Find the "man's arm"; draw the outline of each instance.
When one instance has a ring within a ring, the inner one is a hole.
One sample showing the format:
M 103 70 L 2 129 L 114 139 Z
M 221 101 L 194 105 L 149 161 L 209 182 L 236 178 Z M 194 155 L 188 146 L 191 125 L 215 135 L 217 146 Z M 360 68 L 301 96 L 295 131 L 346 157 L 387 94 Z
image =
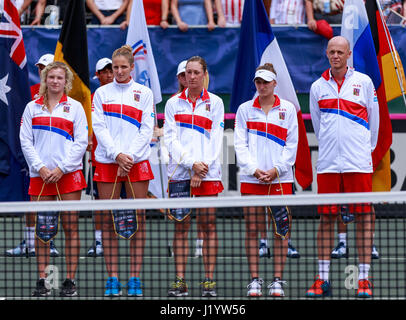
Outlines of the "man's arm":
M 30 25 L 40 25 L 42 16 L 43 16 L 45 10 L 46 4 L 46 0 L 38 0 L 38 2 L 35 8 L 35 17 L 34 19 Z
M 313 0 L 305 0 L 305 9 L 307 20 L 307 24 L 309 29 L 313 31 L 315 31 L 317 28 L 317 24 L 315 19 L 314 18 Z

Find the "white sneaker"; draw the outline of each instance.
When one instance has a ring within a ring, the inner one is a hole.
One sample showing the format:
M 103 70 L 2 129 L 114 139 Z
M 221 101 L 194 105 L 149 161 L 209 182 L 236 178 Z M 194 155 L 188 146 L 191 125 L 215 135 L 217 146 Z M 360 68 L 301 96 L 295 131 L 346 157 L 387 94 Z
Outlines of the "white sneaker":
M 201 257 L 203 255 L 202 252 L 202 247 L 196 247 L 195 252 L 195 257 Z
M 101 242 L 99 241 L 95 241 L 94 247 L 93 245 L 88 251 L 87 255 L 90 257 L 98 257 L 103 256 L 103 247 Z
M 283 297 L 285 296 L 284 291 L 282 285 L 287 283 L 285 282 L 287 281 L 275 280 L 268 286 L 269 292 L 269 296 L 278 297 Z
M 268 248 L 266 244 L 261 242 L 259 248 L 259 256 L 260 258 L 265 257 L 270 258 L 271 256 L 269 246 Z
M 343 242 L 340 242 L 333 250 L 331 254 L 331 258 L 336 259 L 344 258 L 348 258 L 348 250 L 346 246 Z
M 262 296 L 262 288 L 263 280 L 259 278 L 258 279 L 254 279 L 247 287 L 249 289 L 247 293 L 247 296 L 252 297 L 258 297 Z
M 24 239 L 19 245 L 12 249 L 6 250 L 5 255 L 5 256 L 10 257 L 23 257 L 27 255 L 27 251 L 26 253 L 27 247 L 26 242 Z M 31 257 L 35 256 L 35 248 L 28 248 L 28 256 Z

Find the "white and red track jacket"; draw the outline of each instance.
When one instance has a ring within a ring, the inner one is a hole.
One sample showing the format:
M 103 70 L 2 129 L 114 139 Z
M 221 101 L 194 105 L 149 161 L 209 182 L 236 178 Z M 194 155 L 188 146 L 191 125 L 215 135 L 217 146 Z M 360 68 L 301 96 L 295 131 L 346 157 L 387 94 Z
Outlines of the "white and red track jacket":
M 86 115 L 82 106 L 79 102 L 64 95 L 51 113 L 48 110 L 44 105 L 44 98 L 41 97 L 28 103 L 24 111 L 21 122 L 20 138 L 22 150 L 30 171 L 30 177 L 38 177 L 40 169 L 45 166 L 49 169 L 52 170 L 58 167 L 65 173 L 74 172 L 83 168 L 82 162 L 88 143 L 88 131 Z
M 369 173 L 373 172 L 372 153 L 377 144 L 379 124 L 379 107 L 376 93 L 372 80 L 366 75 L 358 72 L 349 67 L 344 80 L 340 88 L 331 74 L 330 69 L 325 71 L 322 76 L 312 84 L 310 92 L 310 111 L 314 130 L 319 144 L 317 167 L 317 173 L 335 173 L 356 172 Z
M 298 139 L 298 125 L 296 107 L 291 103 L 276 96 L 274 105 L 266 116 L 259 103 L 259 98 L 248 101 L 240 105 L 237 111 L 236 115 L 234 135 L 234 143 L 237 159 L 237 163 L 240 169 L 240 181 L 246 183 L 252 183 L 263 184 L 258 179 L 253 176 L 257 168 L 265 171 L 275 168 L 278 170 L 279 176 L 282 183 L 293 183 L 294 177 L 292 168 L 295 162 L 296 158 Z M 279 183 L 277 178 L 271 183 Z
M 136 164 L 137 163 L 148 159 L 151 153 L 150 142 L 152 138 L 154 125 L 153 93 L 149 88 L 137 83 L 132 80 L 126 84 L 118 83 L 114 78 L 113 82 L 100 87 L 96 90 L 93 98 L 92 109 L 92 116 L 93 128 L 98 143 L 95 152 L 96 161 L 102 163 L 115 163 L 118 154 L 123 153 L 131 156 Z
M 197 99 L 195 105 L 187 98 L 188 92 L 186 88 L 184 91 L 170 98 L 167 102 L 165 108 L 164 141 L 169 153 L 168 173 L 168 177 L 173 180 L 185 180 L 190 179 L 191 170 L 194 163 L 200 161 L 208 164 L 209 170 L 203 181 L 216 181 L 221 180 L 221 170 L 220 155 L 223 143 L 224 121 L 224 105 L 222 100 L 214 94 L 210 93 L 205 89 L 202 92 L 201 97 Z

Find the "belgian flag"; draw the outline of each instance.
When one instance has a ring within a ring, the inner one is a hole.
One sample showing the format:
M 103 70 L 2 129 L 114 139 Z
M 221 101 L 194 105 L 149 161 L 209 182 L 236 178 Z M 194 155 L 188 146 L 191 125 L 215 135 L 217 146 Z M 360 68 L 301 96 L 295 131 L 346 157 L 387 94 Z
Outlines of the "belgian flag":
M 89 68 L 88 57 L 87 34 L 85 14 L 85 4 L 84 0 L 70 0 L 67 6 L 65 15 L 58 42 L 56 47 L 54 60 L 63 62 L 68 65 L 74 76 L 72 85 L 72 89 L 68 96 L 82 103 L 88 121 L 89 135 L 92 133 L 91 116 L 91 95 L 89 81 Z
M 392 141 L 392 129 L 387 102 L 388 102 L 402 95 L 402 90 L 399 81 L 403 84 L 404 91 L 406 82 L 402 64 L 393 42 L 386 24 L 382 16 L 376 0 L 366 0 L 365 4 L 375 48 L 381 76 L 382 78 L 382 84 L 376 89 L 379 103 L 380 113 L 380 118 L 379 133 L 377 145 L 373 153 L 373 159 L 375 171 L 373 177 L 373 191 L 391 191 L 390 153 L 390 148 Z

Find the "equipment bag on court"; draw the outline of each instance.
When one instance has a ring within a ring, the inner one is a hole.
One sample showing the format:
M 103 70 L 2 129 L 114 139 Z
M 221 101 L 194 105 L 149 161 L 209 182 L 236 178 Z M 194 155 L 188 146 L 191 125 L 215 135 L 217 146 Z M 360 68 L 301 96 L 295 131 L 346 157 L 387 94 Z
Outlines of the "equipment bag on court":
M 51 211 L 49 212 L 37 212 L 36 216 L 36 220 L 35 229 L 36 235 L 43 243 L 47 243 L 56 237 L 59 228 L 59 224 L 60 212 L 58 211 Z
M 291 225 L 291 213 L 289 207 L 285 206 L 278 207 L 274 206 L 272 207 L 268 207 L 268 209 L 271 215 L 274 225 L 274 230 L 275 234 L 279 236 L 283 239 L 285 239 L 288 234 L 289 234 Z
M 169 198 L 184 198 L 191 197 L 191 180 L 184 180 L 180 181 L 170 181 L 168 185 L 168 192 Z M 192 210 L 189 208 L 173 208 L 168 210 L 168 215 L 170 219 L 173 219 L 179 222 L 182 221 L 189 216 Z

